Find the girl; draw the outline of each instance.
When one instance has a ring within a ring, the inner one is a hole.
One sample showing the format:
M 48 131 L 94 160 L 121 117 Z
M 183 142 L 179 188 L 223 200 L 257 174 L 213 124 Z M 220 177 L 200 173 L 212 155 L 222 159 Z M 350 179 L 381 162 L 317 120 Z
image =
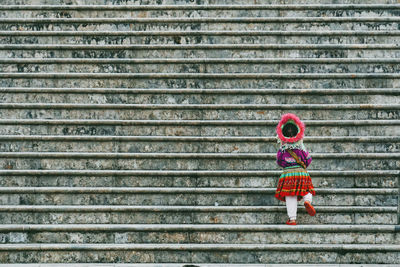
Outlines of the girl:
M 280 147 L 277 153 L 277 164 L 284 168 L 279 180 L 275 195 L 276 198 L 282 201 L 286 202 L 287 212 L 289 219 L 285 224 L 292 225 L 296 225 L 297 206 L 297 202 L 303 198 L 306 210 L 310 216 L 314 216 L 317 213 L 312 205 L 312 196 L 316 194 L 310 177 L 306 169 L 312 161 L 312 159 L 305 147 L 302 140 L 304 136 L 305 125 L 296 115 L 289 113 L 283 115 L 276 129 L 278 136 L 278 142 L 280 143 Z

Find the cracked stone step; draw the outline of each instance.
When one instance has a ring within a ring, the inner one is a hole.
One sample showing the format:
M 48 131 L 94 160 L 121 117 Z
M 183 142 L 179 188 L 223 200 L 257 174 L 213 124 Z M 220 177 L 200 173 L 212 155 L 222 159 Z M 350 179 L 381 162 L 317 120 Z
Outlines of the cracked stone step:
M 128 187 L 203 187 L 210 188 L 214 187 L 251 188 L 261 188 L 276 187 L 277 178 L 280 176 L 281 171 L 267 171 L 263 170 L 253 171 L 235 171 L 219 170 L 215 171 L 193 170 L 172 171 L 162 170 L 95 170 L 91 169 L 81 170 L 14 170 L 14 165 L 7 162 L 8 169 L 0 171 L 0 184 L 5 187 L 13 187 L 17 186 L 22 187 L 30 186 L 35 187 L 56 186 L 71 187 L 96 187 L 113 186 Z M 387 188 L 392 189 L 398 186 L 397 178 L 400 172 L 396 171 L 385 170 L 361 171 L 317 171 L 310 170 L 310 174 L 313 180 L 313 183 L 316 188 L 363 188 L 367 187 L 376 188 Z
M 397 233 L 400 229 L 397 225 L 310 225 L 297 225 L 297 227 L 292 227 L 282 224 L 275 225 L 239 224 L 235 225 L 229 224 L 111 224 L 77 224 L 73 225 L 67 224 L 33 224 L 0 224 L 0 232 L 76 232 L 80 232 L 84 231 L 89 232 L 128 232 L 132 231 L 143 232 L 160 232 L 169 231 L 173 232 L 188 231 L 194 231 L 205 232 L 209 231 L 222 232 L 235 232 L 239 231 L 248 232 L 275 232 L 275 231 L 287 233 L 299 232 L 304 233 L 347 233 L 351 232 L 358 233 Z
M 275 127 L 278 122 L 274 120 L 130 120 L 76 120 L 66 119 L 62 120 L 56 119 L 4 119 L 0 121 L 1 126 L 0 131 L 1 135 L 19 135 L 23 134 L 28 135 L 102 135 L 106 136 L 115 135 L 144 135 L 153 136 L 157 135 L 182 136 L 191 136 L 195 135 L 204 136 L 226 136 L 230 137 L 251 136 L 271 136 L 275 135 Z M 312 136 L 347 136 L 352 137 L 373 135 L 388 136 L 397 136 L 400 134 L 399 129 L 400 120 L 305 120 L 307 127 L 307 135 Z
M 102 87 L 151 88 L 324 88 L 328 87 L 333 88 L 340 88 L 379 87 L 383 88 L 392 87 L 397 87 L 399 82 L 396 74 L 346 74 L 334 75 L 328 74 L 314 75 L 304 74 L 288 76 L 284 74 L 272 77 L 270 74 L 244 75 L 235 76 L 232 74 L 191 74 L 189 75 L 181 73 L 176 76 L 153 75 L 146 78 L 142 75 L 133 75 L 109 74 L 105 75 L 91 74 L 89 77 L 81 74 L 60 73 L 54 74 L 27 74 L 9 73 L 0 75 L 2 77 L 0 86 L 21 87 L 39 86 L 42 87 Z
M 364 58 L 370 59 L 379 58 L 398 58 L 399 53 L 397 45 L 389 44 L 363 45 L 312 45 L 308 44 L 304 45 L 276 45 L 272 44 L 268 45 L 236 45 L 232 44 L 224 45 L 211 45 L 207 44 L 195 45 L 135 45 L 82 45 L 49 45 L 4 45 L 0 46 L 0 56 L 3 58 L 33 58 L 39 56 L 43 58 L 69 58 L 73 57 L 80 58 L 155 58 L 160 57 L 168 59 L 179 58 L 218 58 L 222 57 L 227 58 L 272 58 L 276 57 L 287 58 Z M 338 86 L 331 86 L 332 89 Z M 348 86 L 351 87 L 359 87 L 357 86 Z M 81 87 L 89 87 L 85 85 Z
M 263 205 L 275 205 L 279 203 L 273 196 L 276 188 L 186 188 L 98 188 L 92 187 L 88 188 L 48 187 L 28 187 L 22 188 L 4 187 L 1 191 L 0 201 L 4 205 L 85 205 L 89 204 L 102 205 L 183 205 L 187 204 L 194 205 L 248 205 L 252 206 Z M 398 190 L 391 188 L 359 189 L 334 189 L 318 188 L 316 202 L 320 205 L 334 206 L 338 205 L 347 206 L 397 206 Z
M 120 152 L 171 152 L 175 153 L 192 152 L 205 152 L 209 153 L 216 152 L 225 153 L 234 152 L 257 153 L 274 153 L 278 149 L 275 145 L 276 141 L 276 137 L 260 137 L 250 136 L 246 137 L 206 136 L 87 136 L 59 136 L 43 135 L 39 136 L 17 135 L 1 135 L 0 140 L 5 142 L 0 147 L 1 152 L 28 152 L 32 151 L 49 152 L 88 152 L 92 151 L 103 152 L 117 151 Z M 333 153 L 337 152 L 348 153 L 362 153 L 366 151 L 375 153 L 394 152 L 400 152 L 398 146 L 400 138 L 383 136 L 351 137 L 311 137 L 306 138 L 307 149 L 313 153 Z
M 260 188 L 277 186 L 276 184 L 279 174 L 267 177 L 263 177 L 251 175 L 239 177 L 210 176 L 206 177 L 193 178 L 193 176 L 162 176 L 148 176 L 132 175 L 135 179 L 133 180 L 127 176 L 100 176 L 95 173 L 91 176 L 75 175 L 67 175 L 53 176 L 49 175 L 43 176 L 34 176 L 12 175 L 8 174 L 0 178 L 0 184 L 5 187 L 8 186 L 17 186 L 21 187 L 28 186 L 61 186 L 65 187 L 72 186 L 87 186 L 85 187 L 102 186 L 119 186 L 123 187 L 132 186 L 158 186 L 165 187 L 172 186 L 176 187 L 189 186 L 197 186 L 196 181 L 198 182 L 198 186 L 208 187 L 207 188 L 227 186 L 236 187 L 255 187 Z M 393 189 L 397 187 L 397 177 L 390 175 L 385 175 L 365 177 L 344 177 L 340 176 L 326 177 L 316 176 L 311 173 L 314 186 L 318 189 L 327 187 L 338 188 L 369 187 L 386 188 Z M 370 203 L 375 205 L 374 201 L 375 196 L 363 198 L 363 203 Z
M 137 44 L 100 45 L 88 45 L 66 44 L 10 44 L 1 46 L 1 50 L 81 50 L 205 50 L 203 51 L 212 50 L 340 50 L 399 50 L 399 45 L 395 43 L 384 44 L 311 44 L 307 43 L 303 44 L 263 44 L 232 44 L 161 44 L 160 45 L 154 44 L 147 44 L 143 45 Z
M 154 263 L 195 262 L 201 263 L 216 262 L 226 262 L 227 257 L 231 263 L 253 263 L 255 258 L 258 263 L 275 263 L 279 260 L 282 263 L 319 263 L 323 258 L 326 263 L 334 263 L 348 261 L 355 257 L 364 262 L 375 263 L 392 263 L 398 261 L 398 246 L 391 245 L 384 248 L 384 245 L 371 245 L 371 246 L 359 244 L 349 245 L 301 245 L 293 246 L 290 252 L 291 257 L 282 258 L 282 251 L 288 244 L 242 245 L 229 244 L 220 246 L 207 244 L 199 245 L 189 244 L 175 245 L 167 244 L 163 245 L 147 244 L 130 245 L 124 244 L 115 245 L 101 244 L 62 245 L 56 244 L 32 244 L 30 245 L 22 245 L 20 250 L 16 250 L 14 245 L 2 245 L 2 254 L 3 262 L 7 262 L 12 263 L 19 262 L 22 255 L 29 256 L 29 262 L 38 262 L 51 263 L 56 262 L 60 259 L 68 259 L 69 262 L 77 262 L 76 257 L 80 258 L 85 262 L 93 262 L 104 263 L 105 259 L 101 257 L 107 249 L 107 262 L 114 262 L 116 258 L 125 262 L 133 263 L 138 262 L 156 264 Z M 37 252 L 40 248 L 47 251 L 45 259 L 42 254 Z M 86 251 L 76 251 L 83 247 Z M 71 251 L 66 249 L 71 247 L 75 248 Z M 118 247 L 124 247 L 126 248 L 122 250 Z M 154 246 L 152 250 L 148 248 Z M 372 260 L 368 259 L 372 256 Z
M 358 31 L 363 30 L 372 31 L 377 29 L 377 24 L 379 24 L 379 29 L 385 31 L 394 31 L 399 29 L 399 23 L 400 19 L 397 17 L 360 17 L 356 18 L 352 17 L 302 17 L 298 18 L 284 17 L 260 17 L 210 18 L 206 17 L 186 18 L 133 18 L 107 18 L 103 19 L 95 18 L 73 18 L 69 19 L 59 18 L 27 18 L 2 18 L 0 21 L 0 31 L 11 31 L 15 30 L 32 31 L 36 29 L 46 31 L 55 30 L 64 31 L 83 30 L 87 29 L 99 31 L 104 31 L 113 29 L 126 31 L 130 29 L 136 31 L 159 31 L 163 30 L 170 31 L 202 30 L 223 31 L 231 30 L 242 31 L 246 29 L 251 30 L 257 30 L 270 31 L 282 30 L 282 24 L 285 24 L 285 30 L 290 31 L 299 31 L 310 30 L 308 31 L 339 30 L 348 31 L 353 30 Z
M 112 31 L 108 30 L 100 31 L 87 30 L 69 31 L 56 30 L 46 31 L 40 30 L 26 31 L 0 31 L 0 36 L 30 36 L 34 37 L 49 36 L 61 36 L 65 37 L 70 36 L 94 36 L 98 37 L 105 36 L 154 36 L 152 37 L 161 36 L 179 36 L 183 35 L 188 36 L 250 36 L 257 38 L 264 36 L 294 36 L 298 37 L 321 36 L 345 36 L 349 37 L 366 36 L 384 36 L 387 38 L 400 35 L 400 31 L 396 30 L 392 31 L 374 30 L 369 31 L 365 30 L 346 31 L 344 30 L 322 31 L 291 31 L 279 30 L 271 31 L 253 30 L 249 31 L 241 30 L 216 31 L 204 30 L 170 31 L 126 31 L 122 30 Z
M 0 88 L 0 96 L 3 100 L 3 103 L 38 103 L 49 104 L 53 103 L 78 104 L 125 104 L 130 103 L 153 104 L 185 104 L 189 103 L 198 104 L 237 104 L 241 103 L 252 104 L 283 103 L 305 103 L 309 101 L 313 104 L 323 103 L 330 104 L 334 103 L 341 104 L 368 104 L 372 103 L 379 104 L 396 104 L 397 100 L 400 96 L 400 90 L 384 88 L 378 89 L 286 89 L 181 89 L 116 89 L 106 88 L 102 89 L 88 88 L 20 88 Z
M 317 79 L 315 80 L 323 79 L 327 80 L 332 79 L 397 79 L 400 77 L 398 73 L 320 73 L 225 73 L 221 72 L 217 73 L 72 73 L 64 73 L 60 72 L 50 73 L 18 73 L 9 72 L 5 73 L 0 73 L 0 78 L 25 79 L 35 78 L 40 79 L 72 79 L 76 78 L 83 79 L 158 79 L 284 79 L 282 80 L 295 79 L 297 80 L 302 79 Z
M 400 5 L 334 5 L 319 7 L 311 5 L 215 5 L 198 5 L 194 6 L 188 5 L 158 5 L 154 6 L 146 5 L 101 5 L 103 6 L 89 5 L 85 6 L 81 5 L 69 5 L 67 9 L 64 5 L 60 6 L 52 5 L 31 5 L 27 6 L 19 5 L 1 5 L 0 18 L 81 18 L 79 17 L 129 18 L 133 17 L 140 18 L 171 18 L 175 17 L 179 18 L 202 17 L 276 17 L 280 16 L 287 17 L 316 17 L 320 16 L 325 17 L 380 17 L 378 16 L 389 17 L 396 16 Z
M 175 44 L 185 45 L 190 44 L 276 44 L 282 43 L 285 44 L 307 44 L 318 42 L 322 44 L 377 44 L 386 44 L 388 45 L 398 43 L 400 32 L 392 31 L 344 31 L 316 32 L 313 36 L 311 32 L 297 31 L 230 31 L 172 31 L 168 32 L 160 31 L 55 31 L 13 31 L 0 31 L 0 43 L 5 45 L 14 44 L 47 44 L 56 43 L 82 45 L 101 45 L 106 43 L 111 45 L 130 44 L 139 44 L 143 45 L 151 43 L 160 45 Z M 341 50 L 343 54 L 351 53 L 352 51 Z M 368 43 L 365 37 L 368 36 Z M 368 55 L 366 50 L 364 55 Z M 10 52 L 9 57 L 13 56 Z M 369 57 L 373 56 L 372 52 Z M 352 33 L 351 37 L 348 33 Z
M 169 94 L 173 95 L 175 94 L 184 95 L 188 94 L 215 95 L 232 95 L 230 94 L 239 95 L 281 95 L 279 94 L 288 95 L 322 95 L 326 96 L 337 95 L 354 95 L 358 96 L 359 94 L 368 95 L 377 95 L 381 96 L 388 95 L 400 95 L 400 89 L 394 88 L 345 88 L 337 89 L 333 88 L 327 89 L 291 89 L 287 88 L 283 89 L 250 89 L 239 89 L 241 88 L 223 89 L 218 88 L 212 89 L 205 89 L 201 88 L 195 89 L 182 88 L 178 89 L 171 89 L 161 88 L 157 89 L 147 88 L 91 88 L 59 88 L 55 87 L 51 88 L 29 87 L 0 87 L 0 93 L 5 95 L 7 94 L 34 93 L 36 94 L 41 93 L 46 95 L 49 94 L 78 94 L 82 96 L 89 94 L 111 95 L 115 94 L 119 95 L 124 94 L 130 95 L 141 94 Z
M 182 104 L 187 105 L 188 103 L 197 104 L 242 104 L 240 103 L 253 104 L 294 103 L 306 103 L 307 100 L 311 104 L 354 104 L 368 104 L 373 103 L 378 104 L 395 104 L 399 102 L 400 96 L 398 92 L 389 92 L 381 95 L 373 94 L 368 95 L 367 92 L 359 91 L 360 95 L 354 95 L 350 91 L 348 95 L 344 90 L 342 95 L 338 95 L 320 94 L 304 94 L 299 91 L 299 95 L 285 94 L 280 95 L 256 94 L 242 92 L 239 94 L 232 91 L 232 96 L 225 93 L 218 94 L 217 92 L 209 94 L 198 92 L 192 92 L 188 94 L 183 93 L 181 94 L 165 92 L 158 94 L 151 92 L 111 94 L 103 93 L 82 93 L 78 92 L 62 93 L 45 93 L 41 92 L 15 93 L 0 93 L 3 103 L 21 103 L 54 104 L 58 103 L 73 104 L 86 104 L 90 103 L 97 104 L 127 104 L 131 103 L 152 104 Z
M 204 153 L 200 152 L 188 153 L 152 153 L 140 152 L 134 153 L 108 152 L 110 153 L 88 152 L 84 153 L 80 152 L 0 152 L 0 156 L 7 158 L 49 158 L 54 159 L 58 158 L 65 159 L 83 159 L 87 158 L 108 159 L 114 159 L 118 158 L 122 159 L 143 158 L 166 159 L 258 159 L 263 159 L 276 160 L 276 153 Z M 316 159 L 395 159 L 400 158 L 400 153 L 313 153 L 313 158 Z
M 180 156 L 171 156 L 162 158 L 150 156 L 146 157 L 142 155 L 123 157 L 115 155 L 109 158 L 102 157 L 86 157 L 68 158 L 64 156 L 55 158 L 25 157 L 21 155 L 22 157 L 1 159 L 0 165 L 6 167 L 11 166 L 15 169 L 29 169 L 33 170 L 38 169 L 70 169 L 77 170 L 87 168 L 105 170 L 114 168 L 118 170 L 133 170 L 137 169 L 144 170 L 152 170 L 156 169 L 163 170 L 219 170 L 223 169 L 230 170 L 265 170 L 277 168 L 276 159 L 257 158 L 258 155 L 254 155 L 254 159 L 237 155 L 218 157 L 207 156 L 207 158 L 203 158 L 197 155 L 192 158 L 183 158 Z M 380 170 L 397 169 L 399 162 L 393 159 L 396 153 L 391 153 L 384 157 L 375 157 L 362 159 L 348 158 L 342 159 L 338 157 L 326 158 L 322 158 L 325 160 L 319 160 L 314 153 L 314 161 L 310 169 L 313 170 L 320 170 L 322 169 L 333 170 L 337 169 L 342 170 L 352 169 L 363 170 Z M 188 153 L 179 153 L 183 155 Z M 2 155 L 7 155 L 3 152 Z
M 56 73 L 60 68 L 67 73 L 77 73 L 84 72 L 90 69 L 95 73 L 142 73 L 161 72 L 167 75 L 177 73 L 237 73 L 243 74 L 250 73 L 258 73 L 263 75 L 270 74 L 274 75 L 279 67 L 283 73 L 302 73 L 306 74 L 313 73 L 319 74 L 336 72 L 343 73 L 362 73 L 381 72 L 387 74 L 398 73 L 400 69 L 394 60 L 385 59 L 378 60 L 374 59 L 370 60 L 364 59 L 359 64 L 358 59 L 333 60 L 306 59 L 306 61 L 293 59 L 282 60 L 282 63 L 268 63 L 273 61 L 266 59 L 243 60 L 221 59 L 165 59 L 161 60 L 139 59 L 133 60 L 119 59 L 116 61 L 111 58 L 107 64 L 108 59 L 73 60 L 69 63 L 68 59 L 64 60 L 54 59 L 43 61 L 47 63 L 28 63 L 35 60 L 29 59 L 14 63 L 12 59 L 5 60 L 0 60 L 0 71 L 10 73 L 21 73 L 21 72 L 34 74 L 39 73 Z
M 327 225 L 327 227 L 317 227 L 320 225 L 300 225 L 293 230 L 282 225 L 217 225 L 213 224 L 197 225 L 180 224 L 176 225 L 106 225 L 94 225 L 87 224 L 83 225 L 0 225 L 1 236 L 9 243 L 36 243 L 47 244 L 49 238 L 57 239 L 58 243 L 99 243 L 118 244 L 141 243 L 153 243 L 157 244 L 168 243 L 229 244 L 229 243 L 240 244 L 250 243 L 255 244 L 275 244 L 286 243 L 297 244 L 301 243 L 312 244 L 318 240 L 318 244 L 350 244 L 354 243 L 365 244 L 397 244 L 398 240 L 396 233 L 399 231 L 396 226 L 388 225 Z M 296 240 L 295 232 L 303 236 L 302 241 Z M 271 239 L 271 233 L 279 233 Z
M 105 21 L 97 21 L 101 16 L 97 11 L 98 17 L 93 17 L 87 12 L 43 12 L 20 12 L 7 11 L 4 15 L 0 14 L 2 20 L 0 28 L 4 30 L 54 30 L 72 30 L 71 24 L 78 24 L 78 30 L 94 29 L 104 31 L 112 29 L 125 30 L 129 29 L 126 25 L 133 26 L 133 30 L 140 31 L 147 30 L 162 30 L 163 24 L 168 26 L 167 30 L 185 31 L 190 30 L 209 30 L 224 31 L 231 30 L 240 31 L 246 28 L 256 31 L 263 30 L 302 30 L 306 28 L 316 31 L 321 30 L 325 27 L 332 31 L 339 30 L 345 31 L 350 30 L 362 31 L 366 30 L 373 31 L 378 27 L 371 27 L 370 23 L 385 24 L 380 30 L 398 30 L 394 26 L 398 23 L 396 11 L 364 12 L 359 13 L 351 10 L 347 16 L 344 11 L 341 16 L 335 14 L 317 11 L 301 13 L 270 11 L 266 12 L 260 11 L 213 12 L 195 11 L 188 12 L 174 11 L 170 12 L 166 11 L 156 12 L 144 11 L 122 13 L 118 12 L 108 12 L 104 15 Z M 255 28 L 251 22 L 253 18 L 257 20 Z M 220 22 L 214 19 L 224 17 Z M 89 27 L 84 23 L 90 20 Z M 262 25 L 263 21 L 271 26 Z M 316 22 L 311 22 L 312 18 L 316 18 Z M 287 25 L 281 28 L 281 23 Z M 228 26 L 221 26 L 217 23 Z M 316 26 L 311 27 L 311 23 Z M 115 24 L 111 23 L 116 20 Z
M 325 5 L 309 4 L 294 5 L 292 4 L 271 4 L 267 5 L 263 4 L 243 5 L 221 3 L 223 4 L 185 4 L 187 5 L 177 4 L 172 5 L 168 4 L 161 5 L 145 4 L 136 4 L 132 3 L 128 5 L 111 5 L 97 4 L 89 5 L 85 4 L 79 5 L 61 5 L 55 4 L 51 5 L 47 4 L 43 4 L 39 5 L 35 4 L 26 5 L 16 4 L 18 5 L 6 4 L 0 5 L 0 10 L 10 10 L 8 11 L 17 10 L 19 11 L 24 10 L 57 10 L 72 11 L 70 10 L 89 11 L 93 10 L 100 11 L 112 11 L 116 10 L 119 11 L 152 10 L 243 10 L 241 9 L 250 10 L 281 10 L 285 11 L 290 10 L 296 11 L 315 10 L 321 11 L 322 10 L 333 11 L 340 10 L 385 10 L 389 9 L 391 10 L 400 9 L 399 5 L 386 3 L 386 4 L 341 4 L 323 4 Z
M 280 251 L 287 250 L 287 245 L 283 244 L 264 244 L 219 244 L 221 245 L 213 244 L 25 244 L 21 245 L 9 244 L 0 244 L 0 251 L 37 251 L 41 250 L 54 251 L 61 251 L 65 250 L 70 251 L 76 250 L 85 251 L 91 250 L 98 251 L 109 251 L 122 250 L 127 251 L 131 250 L 148 251 L 166 250 L 213 251 Z M 309 244 L 294 244 L 288 251 L 323 251 L 330 252 L 334 251 L 345 252 L 374 252 L 378 251 L 389 252 L 396 252 L 400 251 L 400 245 L 390 245 L 386 246 L 382 245 L 350 244 L 321 244 L 317 245 Z
M 192 120 L 199 118 L 210 120 L 219 120 L 232 119 L 247 120 L 279 118 L 283 112 L 294 112 L 303 119 L 316 118 L 328 120 L 339 118 L 346 120 L 373 119 L 398 119 L 399 113 L 400 105 L 396 104 L 82 104 L 60 103 L 1 103 L 0 106 L 1 113 L 4 117 L 12 119 L 63 119 L 67 118 L 72 119 L 93 119 L 102 120 L 106 119 L 123 120 L 146 120 L 154 118 L 165 120 Z M 82 110 L 88 111 L 82 114 Z
M 115 223 L 120 224 L 133 224 L 146 222 L 152 224 L 212 223 L 223 224 L 247 224 L 251 223 L 264 224 L 280 224 L 287 220 L 286 207 L 282 206 L 131 206 L 133 205 L 125 206 L 110 205 L 102 206 L 98 205 L 92 206 L 83 206 L 79 205 L 69 206 L 55 205 L 57 206 L 47 206 L 41 205 L 37 206 L 9 205 L 10 206 L 1 205 L 0 212 L 5 215 L 0 217 L 0 223 L 5 224 L 10 224 L 16 221 L 20 223 L 34 224 L 38 223 L 47 224 L 61 224 L 104 223 L 111 224 Z M 318 216 L 310 217 L 300 205 L 298 215 L 299 224 L 396 224 L 397 220 L 397 207 L 382 207 L 348 206 L 344 207 L 328 206 L 315 206 L 318 211 Z
M 164 5 L 222 5 L 240 5 L 238 4 L 249 5 L 247 0 L 210 0 L 206 1 L 202 0 L 196 3 L 192 2 L 188 2 L 185 0 L 165 0 L 161 3 Z M 350 5 L 380 4 L 378 5 L 397 4 L 397 1 L 393 0 L 377 0 L 372 3 L 367 3 L 361 0 L 354 0 Z M 306 1 L 301 0 L 297 2 L 297 4 L 308 5 L 318 5 L 323 6 L 320 4 L 327 5 L 333 5 L 332 1 L 328 0 L 324 0 L 322 1 L 318 0 Z M 106 5 L 117 4 L 110 0 L 95 0 L 89 3 L 92 5 Z M 40 4 L 48 5 L 48 3 L 43 3 L 43 0 L 25 0 L 25 2 L 21 2 L 26 5 L 42 5 Z M 280 1 L 274 0 L 263 1 L 263 5 L 271 4 L 272 5 L 282 5 Z M 148 0 L 145 5 L 161 5 L 157 0 Z M 15 5 L 15 1 L 9 0 L 5 0 L 2 5 Z M 349 5 L 348 1 L 339 0 L 335 5 L 341 4 L 342 5 Z M 57 0 L 59 1 L 53 1 L 51 5 L 62 5 L 64 2 Z M 291 0 L 287 1 L 286 5 L 295 5 L 296 1 Z M 136 2 L 130 2 L 129 5 L 139 5 L 142 3 Z M 82 4 L 87 5 L 86 2 Z
M 38 65 L 45 65 L 49 64 L 53 65 L 60 64 L 77 64 L 75 65 L 84 64 L 92 65 L 101 64 L 214 64 L 292 64 L 396 64 L 400 63 L 400 59 L 382 58 L 245 58 L 172 58 L 165 59 L 153 58 L 140 59 L 120 58 L 117 59 L 113 58 L 96 58 L 92 59 L 74 58 L 47 58 L 43 59 L 33 58 L 0 58 L 0 64 L 4 64 L 5 67 L 9 67 L 9 64 L 25 64 L 29 66 L 33 64 Z
M 112 193 L 127 194 L 149 193 L 172 194 L 180 193 L 193 194 L 232 194 L 234 193 L 239 194 L 243 193 L 252 194 L 258 194 L 262 193 L 267 194 L 273 194 L 276 188 L 202 188 L 196 187 L 192 188 L 188 187 L 134 187 L 129 188 L 125 187 L 1 187 L 0 192 L 4 194 L 36 194 L 51 193 L 66 194 L 89 193 L 108 194 Z M 321 188 L 317 190 L 319 194 L 348 194 L 395 195 L 398 193 L 398 189 L 390 188 Z

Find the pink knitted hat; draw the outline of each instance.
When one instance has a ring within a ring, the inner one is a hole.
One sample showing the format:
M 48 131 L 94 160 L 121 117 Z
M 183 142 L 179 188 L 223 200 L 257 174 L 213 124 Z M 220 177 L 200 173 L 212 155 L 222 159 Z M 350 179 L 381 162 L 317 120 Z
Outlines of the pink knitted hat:
M 277 133 L 280 140 L 284 143 L 294 143 L 299 141 L 303 139 L 304 135 L 305 127 L 304 123 L 294 114 L 290 113 L 285 113 L 287 114 L 282 115 L 281 119 L 276 128 L 276 133 Z M 296 136 L 288 138 L 283 135 L 282 130 L 284 126 L 289 123 L 291 123 L 297 126 L 298 130 L 298 132 Z

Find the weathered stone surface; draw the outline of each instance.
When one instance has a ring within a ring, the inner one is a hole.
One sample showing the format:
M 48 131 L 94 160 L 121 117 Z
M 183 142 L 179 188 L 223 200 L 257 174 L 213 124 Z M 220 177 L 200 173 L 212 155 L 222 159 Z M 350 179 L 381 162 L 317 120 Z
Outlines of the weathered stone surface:
M 387 233 L 382 234 L 364 233 L 305 233 L 300 236 L 298 234 L 288 233 L 254 232 L 196 232 L 192 233 L 184 232 L 173 232 L 169 233 L 157 232 L 145 232 L 101 233 L 87 233 L 83 232 L 75 233 L 62 233 L 45 232 L 41 233 L 29 233 L 23 241 L 33 243 L 79 243 L 83 244 L 90 243 L 116 243 L 120 244 L 129 243 L 192 243 L 209 244 L 207 243 L 230 244 L 294 244 L 354 244 L 352 243 L 367 244 L 373 243 L 380 244 L 398 244 L 399 235 Z M 6 237 L 2 239 L 2 243 L 21 243 L 11 239 L 11 234 L 1 234 Z

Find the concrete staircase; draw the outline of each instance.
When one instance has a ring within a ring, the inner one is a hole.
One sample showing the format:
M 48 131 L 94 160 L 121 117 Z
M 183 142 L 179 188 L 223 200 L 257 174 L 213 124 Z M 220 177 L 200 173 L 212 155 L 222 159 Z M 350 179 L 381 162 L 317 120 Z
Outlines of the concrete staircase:
M 0 186 L 0 263 L 133 263 L 197 263 L 264 264 L 268 263 L 335 264 L 355 263 L 400 264 L 399 190 L 400 144 L 400 5 L 395 1 L 253 1 L 167 1 L 77 1 L 18 0 L 4 0 L 0 6 Z M 286 226 L 286 207 L 272 196 L 280 173 L 275 161 L 277 147 L 274 130 L 281 113 L 294 112 L 307 124 L 305 143 L 314 158 L 309 170 L 318 193 L 315 199 L 317 217 L 309 217 L 299 203 L 298 227 Z

